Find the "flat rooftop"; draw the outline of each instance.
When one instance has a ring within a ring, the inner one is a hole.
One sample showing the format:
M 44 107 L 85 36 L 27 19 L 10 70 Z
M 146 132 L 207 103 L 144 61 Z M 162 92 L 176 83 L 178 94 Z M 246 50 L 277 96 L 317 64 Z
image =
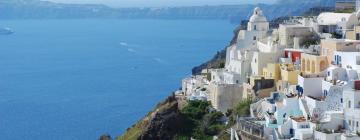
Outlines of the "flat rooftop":
M 290 117 L 291 119 L 297 122 L 305 122 L 306 120 L 306 118 L 302 116 L 300 117 Z

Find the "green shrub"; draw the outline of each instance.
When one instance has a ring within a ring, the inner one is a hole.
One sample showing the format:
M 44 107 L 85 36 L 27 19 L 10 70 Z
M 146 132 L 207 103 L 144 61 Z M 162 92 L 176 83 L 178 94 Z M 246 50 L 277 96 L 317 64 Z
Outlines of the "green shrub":
M 188 136 L 180 135 L 176 135 L 174 139 L 175 140 L 189 140 L 192 139 Z
M 250 106 L 252 102 L 252 99 L 248 98 L 249 99 L 245 99 L 238 103 L 238 105 L 236 106 L 234 111 L 236 115 L 243 116 L 249 116 L 250 114 Z
M 211 106 L 210 102 L 204 101 L 198 101 L 194 100 L 196 101 L 189 101 L 187 105 L 181 110 L 182 116 L 183 114 L 185 121 L 186 119 L 186 129 L 182 130 L 180 130 L 182 134 L 178 136 L 177 139 L 186 139 L 192 137 L 196 139 L 203 140 L 211 140 L 213 136 L 219 134 L 223 129 L 224 131 L 225 125 L 221 123 L 221 118 L 225 116 L 220 112 L 214 111 L 216 112 L 209 112 L 208 110 Z
M 210 107 L 210 103 L 206 101 L 195 100 L 193 101 L 189 101 L 188 105 L 183 108 L 182 111 L 183 114 L 191 118 L 191 119 L 198 120 L 202 119 L 203 116 L 207 113 L 207 109 Z

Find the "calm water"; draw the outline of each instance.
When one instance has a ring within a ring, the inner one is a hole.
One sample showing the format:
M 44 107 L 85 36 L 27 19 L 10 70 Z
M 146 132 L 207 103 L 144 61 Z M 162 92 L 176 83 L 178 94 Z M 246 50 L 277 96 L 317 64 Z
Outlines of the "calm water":
M 0 36 L 0 139 L 25 140 L 96 140 L 101 134 L 108 133 L 114 136 L 122 134 L 127 128 L 141 118 L 159 102 L 169 95 L 171 91 L 180 88 L 180 79 L 191 73 L 191 68 L 210 58 L 227 44 L 231 37 L 235 26 L 226 21 L 198 20 L 15 20 L 11 21 L 0 21 L 0 27 L 11 27 L 16 33 L 9 36 Z

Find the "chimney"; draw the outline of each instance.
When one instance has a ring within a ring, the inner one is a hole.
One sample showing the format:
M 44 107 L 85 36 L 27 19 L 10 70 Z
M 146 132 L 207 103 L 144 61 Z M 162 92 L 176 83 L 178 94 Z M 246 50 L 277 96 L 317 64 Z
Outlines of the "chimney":
M 360 81 L 358 80 L 359 81 L 354 81 L 354 89 L 356 90 L 360 90 Z
M 299 49 L 300 47 L 300 42 L 299 44 L 300 40 L 299 37 L 294 37 L 293 40 L 294 40 L 294 44 L 293 48 L 295 49 Z

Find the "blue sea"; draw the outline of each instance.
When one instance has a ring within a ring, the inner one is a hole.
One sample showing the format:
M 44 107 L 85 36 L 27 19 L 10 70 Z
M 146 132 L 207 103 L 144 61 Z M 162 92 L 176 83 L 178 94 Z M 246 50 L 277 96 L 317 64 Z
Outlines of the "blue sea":
M 85 19 L 81 20 L 0 20 L 0 27 L 11 27 L 16 34 L 0 36 L 0 139 L 7 140 L 95 140 L 102 134 L 109 134 L 113 136 L 118 136 L 125 132 L 128 127 L 135 123 L 153 109 L 155 105 L 181 86 L 181 79 L 191 74 L 191 68 L 211 58 L 217 51 L 222 49 L 229 43 L 236 25 L 231 24 L 225 20 L 113 20 Z

